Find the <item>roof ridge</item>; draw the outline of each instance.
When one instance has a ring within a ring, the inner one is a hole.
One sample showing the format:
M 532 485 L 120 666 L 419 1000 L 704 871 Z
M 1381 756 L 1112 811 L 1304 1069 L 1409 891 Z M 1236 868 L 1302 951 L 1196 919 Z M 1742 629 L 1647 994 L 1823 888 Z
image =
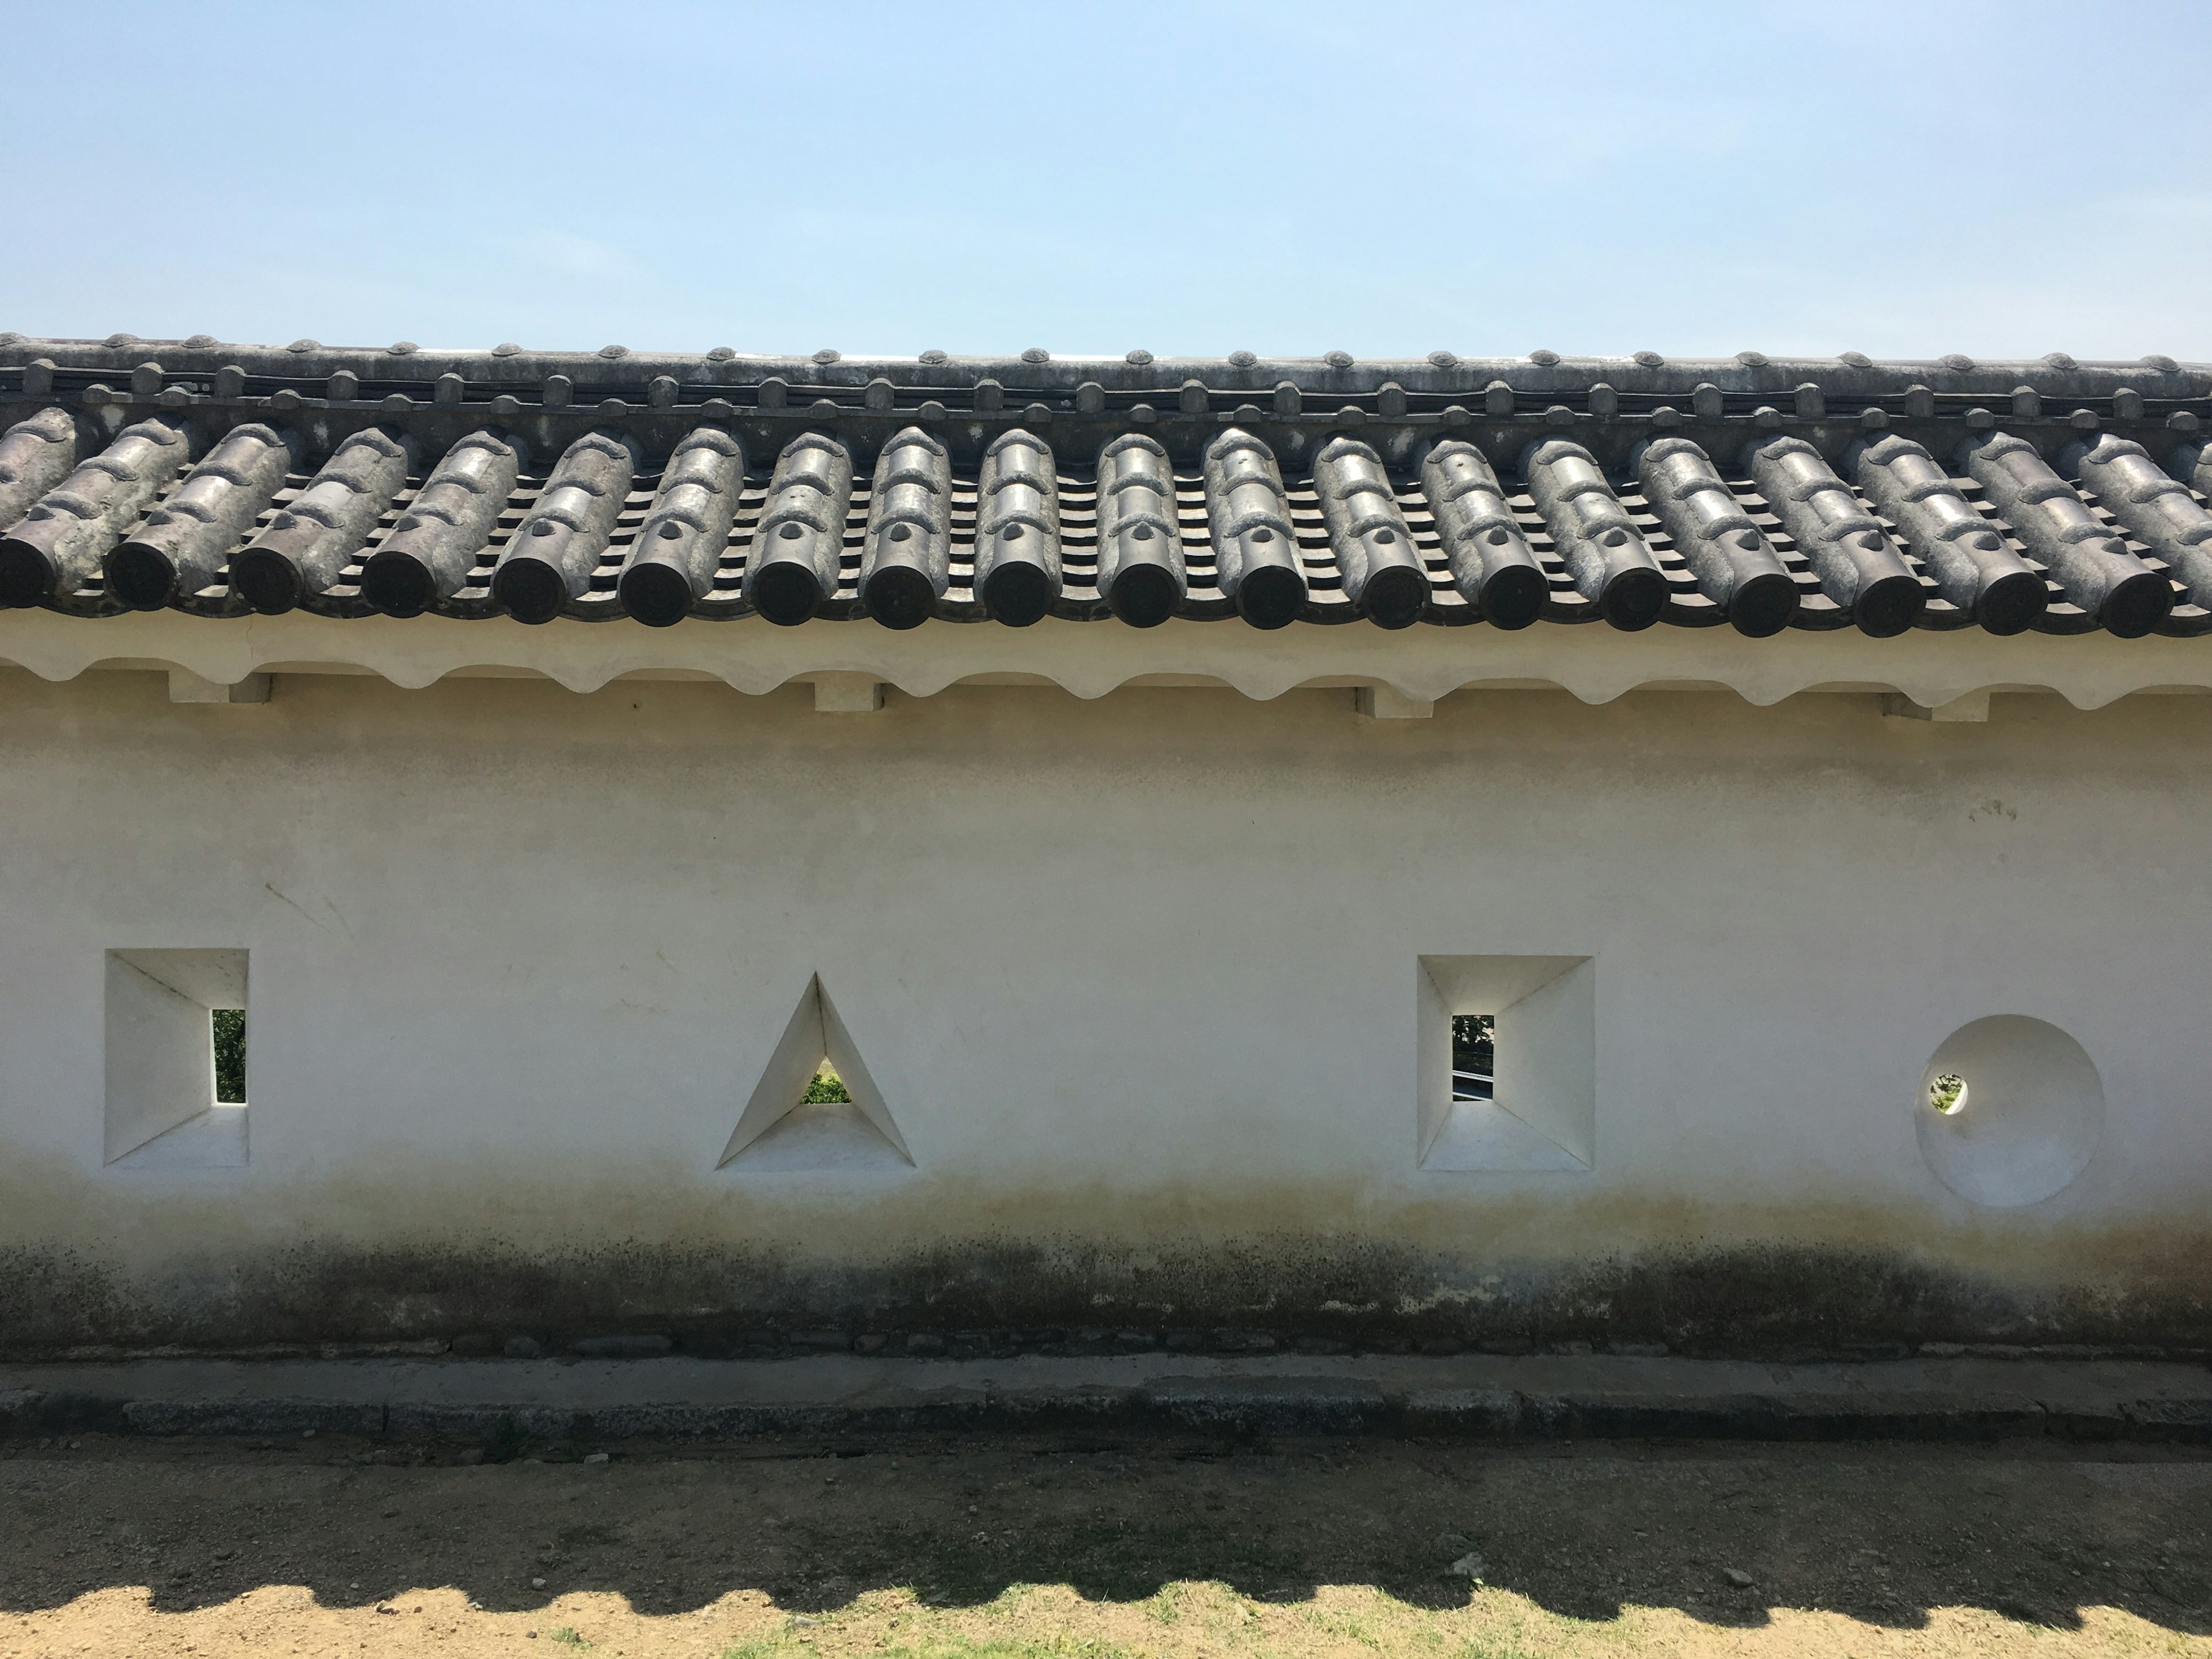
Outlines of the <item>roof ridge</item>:
M 101 339 L 43 337 L 0 331 L 0 371 L 46 360 L 59 368 L 105 370 L 123 375 L 151 362 L 168 375 L 210 375 L 234 366 L 249 377 L 314 381 L 346 370 L 366 380 L 434 383 L 450 373 L 467 385 L 529 385 L 560 373 L 579 386 L 647 387 L 659 378 L 745 389 L 777 379 L 788 386 L 864 386 L 872 380 L 969 393 L 988 380 L 1011 393 L 1097 385 L 1108 391 L 1177 392 L 1194 380 L 1210 392 L 1266 394 L 1284 382 L 1312 392 L 1374 391 L 1393 382 L 1408 392 L 1477 394 L 1495 381 L 1517 391 L 1585 391 L 1601 383 L 1625 392 L 1692 389 L 1707 381 L 1725 392 L 1787 392 L 1803 382 L 1827 388 L 1926 386 L 1936 391 L 2001 395 L 2021 385 L 2057 394 L 2133 386 L 2154 396 L 2212 393 L 2212 363 L 2184 363 L 2159 354 L 2131 360 L 2081 361 L 2058 351 L 2037 359 L 1874 359 L 1855 350 L 1829 357 L 1741 352 L 1729 358 L 1668 358 L 1655 351 L 1572 356 L 1544 350 L 1516 358 L 1473 358 L 1440 350 L 1420 358 L 1357 357 L 1341 351 L 1302 357 L 1236 351 L 1217 356 L 1060 356 L 1033 349 L 1017 354 L 958 356 L 939 352 L 855 357 L 836 352 L 644 352 L 612 345 L 595 350 L 528 350 L 509 343 L 487 348 L 331 346 L 304 339 L 284 345 L 220 342 L 207 335 L 162 340 L 117 333 Z

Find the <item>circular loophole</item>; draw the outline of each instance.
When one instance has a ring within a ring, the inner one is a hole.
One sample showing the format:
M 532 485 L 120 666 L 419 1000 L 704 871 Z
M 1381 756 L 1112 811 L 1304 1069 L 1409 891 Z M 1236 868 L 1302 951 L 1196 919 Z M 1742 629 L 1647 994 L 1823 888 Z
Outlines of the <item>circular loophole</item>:
M 1929 1169 L 1948 1188 L 1970 1202 L 1996 1209 L 2039 1203 L 2067 1188 L 2090 1163 L 2102 1136 L 2105 1095 L 2096 1067 L 2078 1042 L 2056 1025 L 2023 1015 L 1998 1015 L 1972 1021 L 1947 1038 L 1929 1060 L 1912 1102 L 1919 1146 Z
M 540 520 L 532 526 L 532 533 L 534 537 L 544 537 L 552 535 L 555 531 L 555 525 L 548 520 Z
M 1375 532 L 1374 538 L 1377 544 L 1386 545 L 1394 544 L 1395 539 L 1394 532 L 1387 528 Z
M 1503 546 L 1509 541 L 1509 532 L 1502 527 L 1494 527 L 1489 532 L 1486 539 L 1492 546 Z
M 779 532 L 781 538 L 787 540 L 799 539 L 803 533 L 801 526 L 795 522 L 787 522 Z
M 673 520 L 662 523 L 658 533 L 662 539 L 676 539 L 682 534 L 682 527 Z
M 1138 541 L 1147 541 L 1152 538 L 1152 532 L 1149 526 L 1139 525 L 1132 532 L 1133 538 Z
M 906 524 L 901 523 L 892 526 L 889 532 L 889 538 L 891 541 L 902 543 L 911 538 L 911 527 Z
M 1251 533 L 1251 540 L 1256 544 L 1267 544 L 1272 542 L 1273 533 L 1269 529 L 1263 526 L 1255 529 Z
M 1018 541 L 1023 536 L 1023 528 L 1019 524 L 1008 526 L 1003 532 L 1003 539 L 1008 542 Z

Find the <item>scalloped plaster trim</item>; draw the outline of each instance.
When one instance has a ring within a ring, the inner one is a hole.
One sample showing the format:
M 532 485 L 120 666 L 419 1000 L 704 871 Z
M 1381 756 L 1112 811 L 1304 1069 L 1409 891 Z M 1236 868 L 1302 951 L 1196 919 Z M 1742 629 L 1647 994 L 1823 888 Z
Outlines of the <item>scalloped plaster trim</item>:
M 1918 632 L 1877 641 L 1851 632 L 1790 633 L 1748 641 L 1725 629 L 1655 629 L 1638 634 L 1544 624 L 1511 634 L 1476 627 L 1386 632 L 1358 625 L 1261 631 L 1231 623 L 1175 620 L 1152 630 L 1048 619 L 1028 629 L 935 622 L 902 634 L 857 623 L 777 628 L 758 619 L 684 622 L 665 629 L 562 623 L 532 629 L 502 618 L 463 621 L 439 617 L 332 619 L 302 614 L 214 620 L 160 611 L 91 620 L 22 610 L 0 614 L 0 659 L 56 682 L 118 661 L 161 663 L 226 685 L 276 664 L 287 672 L 365 671 L 415 690 L 464 670 L 506 670 L 541 674 L 576 692 L 591 692 L 626 674 L 694 670 L 754 695 L 824 672 L 866 673 L 917 697 L 977 676 L 1030 675 L 1091 700 L 1142 677 L 1169 675 L 1218 682 L 1261 701 L 1313 684 L 1383 684 L 1417 702 L 1475 686 L 1550 684 L 1595 705 L 1642 687 L 1700 684 L 1730 689 L 1759 707 L 1814 688 L 1896 691 L 1929 708 L 1987 690 L 2047 690 L 2087 710 L 2148 689 L 2212 690 L 2212 648 L 2187 639 Z

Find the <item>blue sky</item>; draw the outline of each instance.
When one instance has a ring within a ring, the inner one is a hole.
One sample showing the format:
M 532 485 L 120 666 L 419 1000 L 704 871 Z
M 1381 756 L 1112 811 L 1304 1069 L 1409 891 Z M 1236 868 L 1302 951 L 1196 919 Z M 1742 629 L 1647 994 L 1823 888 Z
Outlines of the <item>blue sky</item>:
M 47 336 L 213 334 L 228 340 L 702 349 L 1103 353 L 1420 354 L 1833 352 L 2212 358 L 2212 4 L 2156 3 L 1744 4 L 955 4 L 441 3 L 76 6 L 0 0 L 9 73 L 0 109 L 0 327 Z

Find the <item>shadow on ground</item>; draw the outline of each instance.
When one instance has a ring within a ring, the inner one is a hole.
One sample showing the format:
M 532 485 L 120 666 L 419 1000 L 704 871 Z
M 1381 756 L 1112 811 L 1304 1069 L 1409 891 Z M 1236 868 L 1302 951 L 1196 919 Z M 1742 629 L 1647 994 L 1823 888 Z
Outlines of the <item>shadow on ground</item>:
M 879 1439 L 853 1446 L 787 1442 L 683 1448 L 558 1446 L 469 1450 L 338 1443 L 110 1440 L 89 1437 L 0 1446 L 0 1607 L 13 1613 L 60 1607 L 103 1588 L 149 1586 L 157 1610 L 207 1607 L 264 1584 L 305 1585 L 326 1606 L 363 1606 L 415 1589 L 457 1587 L 489 1611 L 533 1611 L 572 1591 L 614 1591 L 647 1615 L 691 1612 L 734 1591 L 761 1590 L 793 1613 L 834 1612 L 867 1591 L 899 1587 L 942 1607 L 982 1604 L 1014 1585 L 1065 1583 L 1091 1601 L 1139 1601 L 1186 1581 L 1217 1581 L 1258 1601 L 1298 1602 L 1324 1585 L 1372 1585 L 1417 1609 L 1463 1605 L 1471 1581 L 1451 1564 L 1477 1555 L 1484 1581 L 1573 1620 L 1607 1621 L 1628 1606 L 1676 1607 L 1711 1626 L 1758 1627 L 1778 1607 L 1826 1610 L 1881 1626 L 1917 1628 L 1935 1607 L 1979 1607 L 2015 1620 L 2073 1628 L 2085 1607 L 2113 1606 L 2176 1633 L 2212 1634 L 2212 1462 L 2191 1449 L 1595 1443 L 1523 1449 L 1376 1440 L 1274 1442 Z

